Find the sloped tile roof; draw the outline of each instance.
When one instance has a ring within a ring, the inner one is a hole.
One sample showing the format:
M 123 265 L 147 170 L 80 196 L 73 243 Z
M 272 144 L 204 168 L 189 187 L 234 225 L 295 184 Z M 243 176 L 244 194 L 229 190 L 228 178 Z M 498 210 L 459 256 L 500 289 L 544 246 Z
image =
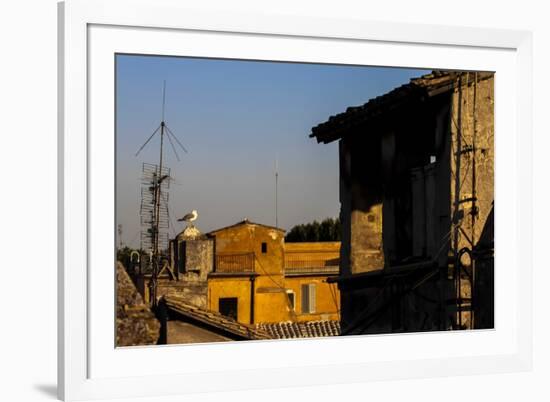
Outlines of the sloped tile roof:
M 340 335 L 340 325 L 339 321 L 333 320 L 320 320 L 318 321 L 296 322 L 260 323 L 255 326 L 268 333 L 271 338 L 276 339 L 309 338 L 318 337 L 336 336 Z
M 167 295 L 163 297 L 166 305 L 169 309 L 183 316 L 203 324 L 212 329 L 216 329 L 224 333 L 228 333 L 240 338 L 252 340 L 271 339 L 270 335 L 263 330 L 254 326 L 240 323 L 231 318 L 214 311 L 206 310 L 190 304 L 184 299 L 180 297 L 171 295 Z
M 318 142 L 328 143 L 340 138 L 350 129 L 370 122 L 408 105 L 415 101 L 424 99 L 450 91 L 454 89 L 459 78 L 462 80 L 462 85 L 472 85 L 476 75 L 472 72 L 442 71 L 435 70 L 430 73 L 410 80 L 410 82 L 396 88 L 385 94 L 371 99 L 363 105 L 348 107 L 345 112 L 332 116 L 326 121 L 312 128 L 310 137 L 315 137 Z M 495 73 L 485 72 L 480 72 L 476 76 L 478 81 L 493 77 Z
M 253 222 L 245 218 L 245 219 L 241 221 L 234 224 L 217 229 L 213 230 L 208 233 L 208 235 L 213 235 L 216 233 L 226 230 L 231 229 L 238 226 L 245 225 L 249 225 L 258 226 L 282 232 L 286 232 L 284 229 L 259 223 Z

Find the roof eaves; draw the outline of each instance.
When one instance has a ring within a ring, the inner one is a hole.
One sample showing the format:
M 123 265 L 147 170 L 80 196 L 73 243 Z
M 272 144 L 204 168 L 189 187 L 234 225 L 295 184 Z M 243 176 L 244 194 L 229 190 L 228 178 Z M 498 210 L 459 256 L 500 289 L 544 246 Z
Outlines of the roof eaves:
M 411 79 L 409 82 L 394 89 L 385 94 L 378 96 L 359 106 L 348 107 L 345 112 L 336 115 L 330 116 L 328 120 L 313 127 L 309 136 L 317 138 L 317 142 L 329 143 L 344 136 L 344 131 L 348 132 L 353 129 L 366 123 L 382 117 L 400 109 L 409 102 L 428 98 L 439 95 L 452 90 L 456 87 L 456 79 L 467 74 L 468 80 L 464 85 L 470 85 L 474 82 L 476 74 L 449 72 L 435 70 L 430 73 L 420 77 Z M 479 72 L 477 76 L 478 81 L 484 80 L 494 76 L 493 72 Z
M 180 297 L 167 295 L 163 297 L 167 307 L 180 314 L 202 323 L 225 332 L 233 334 L 239 337 L 255 340 L 264 339 L 272 339 L 266 332 L 252 326 L 248 326 L 240 323 L 228 317 L 226 317 L 217 312 L 207 310 L 191 305 Z
M 221 231 L 233 228 L 242 225 L 252 225 L 259 226 L 279 231 L 283 233 L 287 232 L 284 229 L 268 225 L 258 223 L 250 221 L 247 219 L 243 220 L 234 224 L 213 230 L 207 233 L 207 235 L 212 235 Z

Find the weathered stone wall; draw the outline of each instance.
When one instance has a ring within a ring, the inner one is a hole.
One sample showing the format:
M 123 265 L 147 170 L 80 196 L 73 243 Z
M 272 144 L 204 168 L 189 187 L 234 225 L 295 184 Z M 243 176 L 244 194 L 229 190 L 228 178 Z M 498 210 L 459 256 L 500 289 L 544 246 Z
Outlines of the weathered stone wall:
M 159 336 L 160 325 L 154 315 L 149 308 L 144 302 L 143 298 L 137 290 L 122 264 L 119 261 L 116 266 L 117 289 L 116 322 L 116 346 L 127 346 L 156 344 Z
M 451 209 L 455 212 L 455 203 L 458 202 L 458 225 L 462 230 L 453 230 L 451 237 L 451 243 L 459 250 L 465 247 L 471 250 L 477 244 L 488 217 L 492 209 L 494 200 L 494 78 L 490 78 L 455 90 L 452 97 L 452 110 L 451 139 L 453 146 L 453 156 L 451 160 Z M 472 298 L 472 291 L 470 277 L 472 273 L 461 272 L 460 291 L 456 295 L 467 300 Z M 462 311 L 456 320 L 464 327 L 473 328 L 474 319 L 470 311 Z M 493 290 L 488 288 L 495 285 L 490 281 L 483 281 L 485 290 L 477 290 L 478 294 L 488 293 L 493 295 Z M 491 269 L 492 264 L 479 264 L 478 269 Z M 459 146 L 463 151 L 458 158 L 454 155 Z
M 380 269 L 384 267 L 384 258 L 382 240 L 382 204 L 376 204 L 366 210 L 356 209 L 351 212 L 351 251 L 350 256 L 351 272 L 355 274 Z
M 171 250 L 173 265 L 178 276 L 185 275 L 189 281 L 205 281 L 209 273 L 213 271 L 214 261 L 214 239 L 208 237 L 202 234 L 195 226 L 185 228 L 174 240 L 176 246 Z
M 461 203 L 459 209 L 465 213 L 460 225 L 475 245 L 478 241 L 494 201 L 494 78 L 479 81 L 476 88 L 474 85 L 464 86 L 461 91 L 455 90 L 453 97 L 451 135 L 454 152 L 458 145 L 458 128 L 461 121 L 462 134 L 460 142 L 462 149 L 469 149 L 473 147 L 472 151 L 463 152 L 460 157 L 460 174 L 458 190 L 458 199 L 462 201 L 470 199 L 475 195 L 475 204 L 471 201 Z M 451 199 L 454 203 L 456 193 L 457 161 L 451 160 Z M 458 238 L 459 246 L 471 246 L 465 236 Z M 477 207 L 477 214 L 473 213 L 473 207 Z M 461 99 L 462 104 L 460 109 L 458 104 Z M 475 181 L 474 178 L 474 163 L 475 165 Z
M 371 140 L 375 145 L 369 144 L 362 138 L 358 140 L 353 138 L 340 140 L 340 199 L 341 207 L 340 216 L 342 228 L 342 246 L 340 254 L 341 275 L 348 275 L 380 269 L 384 267 L 384 258 L 382 236 L 382 227 L 383 221 L 382 214 L 381 169 L 379 149 L 376 145 L 376 140 Z
M 170 295 L 182 297 L 189 303 L 201 308 L 207 308 L 207 299 L 208 287 L 206 281 L 202 281 L 188 280 L 185 275 L 184 277 L 177 280 L 166 278 L 161 278 L 158 280 L 157 291 L 157 297 L 160 298 L 163 296 Z
M 214 261 L 214 243 L 213 239 L 192 239 L 184 241 L 185 249 L 183 273 L 187 281 L 206 281 L 209 273 L 213 271 Z

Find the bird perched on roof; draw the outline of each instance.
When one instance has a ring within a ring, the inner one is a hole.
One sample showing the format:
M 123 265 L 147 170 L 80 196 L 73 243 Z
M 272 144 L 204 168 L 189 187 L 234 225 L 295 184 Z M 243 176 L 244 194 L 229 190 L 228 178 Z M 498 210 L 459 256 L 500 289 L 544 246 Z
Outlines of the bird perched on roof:
M 178 222 L 182 222 L 184 221 L 190 223 L 194 221 L 198 218 L 198 213 L 196 210 L 192 210 L 191 212 L 183 216 L 182 218 L 178 219 Z

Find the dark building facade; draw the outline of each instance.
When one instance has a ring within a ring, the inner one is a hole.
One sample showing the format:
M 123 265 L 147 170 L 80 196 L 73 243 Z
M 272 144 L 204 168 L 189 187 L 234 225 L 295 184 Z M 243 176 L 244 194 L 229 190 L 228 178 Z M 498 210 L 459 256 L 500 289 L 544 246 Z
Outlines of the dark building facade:
M 336 279 L 341 295 L 341 331 L 343 335 L 352 334 L 421 331 L 493 327 L 493 265 L 494 145 L 494 73 L 443 72 L 433 71 L 359 107 L 352 107 L 313 128 L 311 136 L 321 143 L 339 141 L 342 240 L 340 260 L 340 274 Z

